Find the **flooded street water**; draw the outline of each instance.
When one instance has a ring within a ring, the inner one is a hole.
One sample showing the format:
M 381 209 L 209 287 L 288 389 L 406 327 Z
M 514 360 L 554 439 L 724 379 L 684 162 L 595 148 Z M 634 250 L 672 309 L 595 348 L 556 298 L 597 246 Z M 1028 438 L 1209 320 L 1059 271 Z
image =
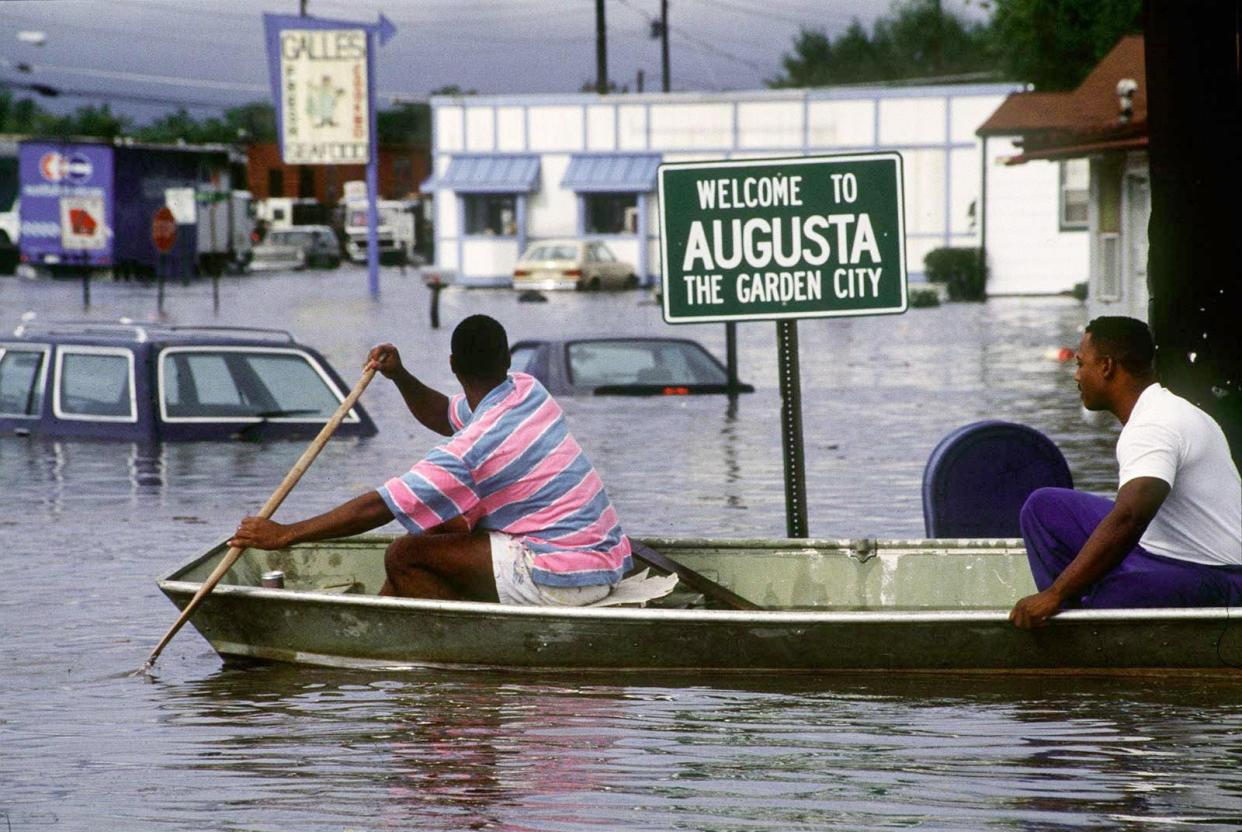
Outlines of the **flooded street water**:
M 131 675 L 176 616 L 154 581 L 228 535 L 242 515 L 256 512 L 306 446 L 301 442 L 185 444 L 158 446 L 0 437 L 0 535 L 4 577 L 0 612 L 0 830 L 374 830 L 387 829 L 640 830 L 1237 828 L 1242 825 L 1242 696 L 1236 680 L 1186 677 L 1125 678 L 936 676 L 527 675 L 433 670 L 357 672 L 286 666 L 226 667 L 191 627 L 164 652 L 154 679 Z M 1069 364 L 1046 354 L 1078 342 L 1084 309 L 1066 299 L 998 299 L 882 317 L 800 323 L 810 532 L 817 537 L 923 536 L 920 479 L 929 451 L 949 430 L 984 417 L 1024 422 L 1046 433 L 1066 452 L 1077 487 L 1108 493 L 1115 485 L 1115 423 L 1091 424 L 1080 414 Z M 645 293 L 549 295 L 547 303 L 519 303 L 512 292 L 447 290 L 442 297 L 443 330 L 428 329 L 428 292 L 412 273 L 384 272 L 380 301 L 367 297 L 365 271 L 347 268 L 335 272 L 224 278 L 215 310 L 210 282 L 169 286 L 162 314 L 151 287 L 97 281 L 84 311 L 80 283 L 0 280 L 0 328 L 9 333 L 22 316 L 280 327 L 323 352 L 351 385 L 369 346 L 386 339 L 399 345 L 407 365 L 433 387 L 453 391 L 447 356 L 451 327 L 465 315 L 483 311 L 503 321 L 512 339 L 546 335 L 685 334 L 724 356 L 724 326 L 667 327 Z M 628 532 L 640 536 L 780 537 L 785 529 L 774 324 L 739 326 L 740 376 L 758 389 L 730 408 L 724 398 L 563 399 L 571 427 L 599 470 Z M 379 378 L 362 399 L 381 431 L 374 439 L 333 439 L 275 517 L 289 520 L 324 510 L 402 471 L 432 446 L 434 437 L 410 418 L 393 386 Z

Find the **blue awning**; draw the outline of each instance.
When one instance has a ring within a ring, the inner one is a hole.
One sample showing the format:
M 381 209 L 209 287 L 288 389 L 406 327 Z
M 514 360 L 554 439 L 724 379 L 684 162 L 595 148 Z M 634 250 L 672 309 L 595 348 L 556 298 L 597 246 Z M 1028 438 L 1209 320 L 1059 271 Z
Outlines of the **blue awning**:
M 576 192 L 651 192 L 656 190 L 656 175 L 661 159 L 660 155 L 644 154 L 586 154 L 573 156 L 560 186 Z
M 447 171 L 435 183 L 436 190 L 449 190 L 464 193 L 530 193 L 538 188 L 540 167 L 538 155 L 488 154 L 484 155 L 456 155 L 451 158 Z

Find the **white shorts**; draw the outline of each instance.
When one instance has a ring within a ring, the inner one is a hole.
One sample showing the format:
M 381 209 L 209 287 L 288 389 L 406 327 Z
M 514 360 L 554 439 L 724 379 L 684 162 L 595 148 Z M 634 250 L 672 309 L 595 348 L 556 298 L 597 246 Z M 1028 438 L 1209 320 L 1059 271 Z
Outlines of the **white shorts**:
M 498 532 L 489 532 L 492 564 L 498 598 L 501 604 L 545 606 L 584 606 L 606 598 L 612 591 L 611 585 L 600 585 L 576 587 L 558 587 L 541 585 L 534 582 L 531 575 L 534 554 L 517 538 Z

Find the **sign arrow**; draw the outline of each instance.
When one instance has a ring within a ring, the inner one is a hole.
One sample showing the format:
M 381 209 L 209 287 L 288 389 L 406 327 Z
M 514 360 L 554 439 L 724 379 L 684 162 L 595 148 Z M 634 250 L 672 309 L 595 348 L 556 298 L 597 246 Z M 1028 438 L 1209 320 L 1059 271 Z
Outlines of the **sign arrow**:
M 380 13 L 379 17 L 378 26 L 379 44 L 383 47 L 396 33 L 396 27 L 386 16 Z

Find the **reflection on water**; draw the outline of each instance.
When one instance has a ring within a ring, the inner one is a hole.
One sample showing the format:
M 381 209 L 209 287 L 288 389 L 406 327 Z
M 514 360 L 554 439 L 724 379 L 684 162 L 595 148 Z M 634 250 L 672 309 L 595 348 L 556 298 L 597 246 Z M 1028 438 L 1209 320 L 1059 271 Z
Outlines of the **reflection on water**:
M 1024 829 L 1236 826 L 1242 823 L 1242 695 L 1226 680 L 863 676 L 532 676 L 422 671 L 362 673 L 279 666 L 227 667 L 187 628 L 166 650 L 154 681 L 129 676 L 175 617 L 153 581 L 219 540 L 269 495 L 305 448 L 302 442 L 142 445 L 9 439 L 0 439 L 5 584 L 0 600 L 0 809 L 14 829 L 444 829 Z M 1048 348 L 1077 344 L 1083 310 L 1063 300 L 1001 301 L 914 311 L 896 318 L 803 322 L 800 328 L 810 528 L 821 536 L 921 536 L 920 481 L 926 456 L 943 435 L 968 421 L 998 417 L 1033 425 L 1063 447 L 1078 486 L 1107 493 L 1115 485 L 1115 425 L 1085 422 L 1074 396 L 1071 367 L 1045 358 Z M 758 391 L 738 397 L 563 401 L 576 435 L 595 461 L 627 528 L 642 535 L 779 536 L 785 528 L 773 325 L 739 325 L 739 374 Z M 163 313 L 170 323 L 225 323 L 287 328 L 321 350 L 351 382 L 369 345 L 391 339 L 420 378 L 443 390 L 453 386 L 446 359 L 452 322 L 478 311 L 496 315 L 518 336 L 668 332 L 657 309 L 635 294 L 551 295 L 547 304 L 518 304 L 509 292 L 444 292 L 444 330 L 426 328 L 427 294 L 416 278 L 386 272 L 381 302 L 369 301 L 362 270 L 336 273 L 223 279 L 217 317 L 209 285 L 169 286 Z M 381 431 L 374 439 L 333 439 L 276 516 L 290 518 L 323 510 L 407 467 L 434 439 L 411 421 L 392 385 L 377 383 L 364 398 Z M 77 317 L 78 287 L 0 281 L 0 327 L 32 308 L 42 317 Z M 96 282 L 89 316 L 146 318 L 155 297 L 137 285 Z M 678 330 L 724 355 L 724 326 Z

